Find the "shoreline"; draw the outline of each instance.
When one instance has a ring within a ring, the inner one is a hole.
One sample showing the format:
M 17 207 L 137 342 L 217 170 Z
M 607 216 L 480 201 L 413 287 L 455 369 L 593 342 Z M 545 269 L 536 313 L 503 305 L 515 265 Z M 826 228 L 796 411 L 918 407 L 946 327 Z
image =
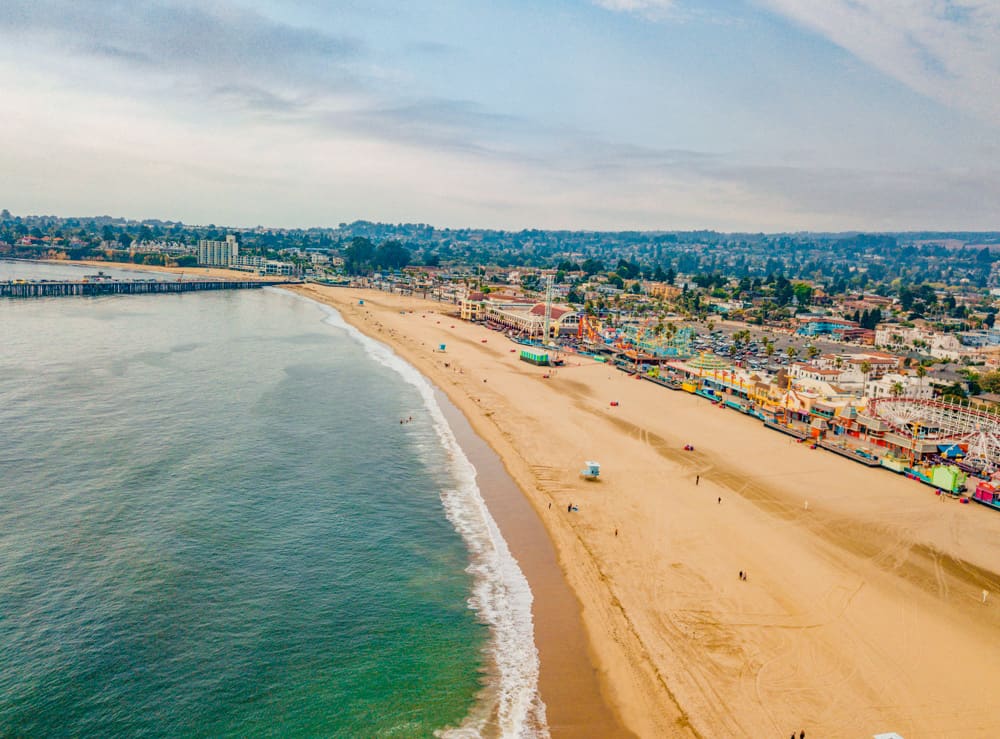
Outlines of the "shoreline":
M 540 518 L 504 467 L 502 459 L 474 430 L 468 420 L 443 391 L 435 385 L 435 393 L 440 407 L 459 444 L 477 472 L 477 485 L 488 508 L 531 588 L 534 638 L 539 655 L 540 672 L 538 690 L 545 704 L 549 732 L 555 737 L 591 735 L 609 739 L 634 736 L 627 732 L 603 695 L 580 613 L 580 603 L 566 582 L 558 563 L 556 553 Z
M 591 564 L 588 577 L 605 580 L 591 555 L 569 531 L 554 531 L 544 514 L 558 512 L 529 491 L 537 491 L 530 466 L 509 438 L 487 425 L 492 413 L 483 414 L 479 399 L 461 391 L 442 362 L 438 364 L 414 347 L 399 341 L 399 335 L 366 321 L 367 307 L 374 307 L 373 299 L 397 297 L 402 304 L 434 312 L 453 305 L 411 297 L 401 297 L 359 288 L 332 288 L 319 285 L 298 285 L 281 288 L 335 308 L 347 322 L 366 335 L 385 344 L 415 368 L 449 399 L 476 436 L 500 459 L 505 472 L 537 516 L 555 552 L 561 577 L 572 593 L 577 611 L 573 617 L 581 619 L 587 647 L 584 651 L 591 668 L 582 679 L 593 679 L 597 686 L 580 692 L 598 696 L 604 705 L 599 711 L 618 729 L 611 736 L 659 736 L 698 737 L 656 668 L 643 653 L 642 643 L 619 602 L 587 599 L 581 593 L 581 583 L 572 578 L 574 571 L 565 565 L 568 558 Z M 565 689 L 557 688 L 558 705 L 542 691 L 553 736 L 593 736 L 587 725 L 558 726 L 559 717 L 572 717 L 579 708 L 572 682 L 581 680 L 580 675 L 568 675 L 557 665 L 547 664 L 542 658 L 540 682 L 553 672 L 569 683 Z M 540 655 L 556 646 L 548 642 L 561 640 L 561 632 L 546 628 L 541 635 L 536 622 L 536 638 L 548 643 L 537 645 Z M 388 309 L 399 316 L 399 310 Z
M 471 425 L 468 408 L 464 412 L 441 383 L 384 336 L 370 330 L 333 301 L 323 299 L 297 286 L 284 289 L 337 310 L 343 319 L 370 338 L 387 345 L 431 383 L 439 405 L 461 448 L 477 471 L 477 483 L 488 508 L 531 588 L 533 630 L 539 657 L 538 691 L 546 708 L 547 723 L 552 737 L 599 736 L 613 739 L 636 736 L 624 725 L 607 694 L 608 688 L 582 619 L 582 606 L 576 593 L 566 579 L 555 547 L 542 520 L 519 484 L 513 479 L 496 449 Z M 137 272 L 180 273 L 186 269 L 88 260 L 71 262 L 82 267 L 108 267 Z M 245 273 L 211 269 L 197 272 L 221 278 L 245 278 Z M 62 266 L 63 260 L 42 260 Z
M 502 459 L 486 440 L 476 432 L 469 420 L 438 383 L 376 332 L 366 331 L 364 326 L 348 317 L 343 306 L 319 300 L 307 290 L 286 290 L 300 299 L 337 312 L 339 320 L 371 341 L 381 345 L 420 375 L 432 390 L 435 403 L 459 448 L 475 472 L 475 485 L 513 561 L 530 590 L 532 646 L 538 658 L 538 676 L 534 688 L 542 702 L 546 729 L 554 737 L 600 736 L 604 739 L 623 739 L 636 736 L 625 728 L 606 695 L 581 615 L 581 604 L 565 578 L 552 542 L 542 521 L 527 497 L 510 475 Z M 493 736 L 493 726 L 489 724 L 486 736 Z
M 497 453 L 549 532 L 565 577 L 577 596 L 604 694 L 626 728 L 638 736 L 778 736 L 802 729 L 812 736 L 861 736 L 893 730 L 907 737 L 992 736 L 999 729 L 990 711 L 990 686 L 1000 674 L 1000 607 L 978 601 L 982 589 L 1000 593 L 1000 515 L 947 503 L 911 481 L 804 448 L 747 417 L 629 377 L 612 368 L 575 357 L 546 380 L 544 370 L 520 363 L 505 336 L 449 316 L 455 306 L 374 291 L 307 285 L 290 289 L 331 305 L 360 330 L 389 345 L 450 397 L 477 433 Z M 576 472 L 588 457 L 602 461 L 601 483 L 582 484 Z M 579 504 L 579 513 L 566 514 L 567 503 Z M 750 573 L 742 584 L 736 570 Z

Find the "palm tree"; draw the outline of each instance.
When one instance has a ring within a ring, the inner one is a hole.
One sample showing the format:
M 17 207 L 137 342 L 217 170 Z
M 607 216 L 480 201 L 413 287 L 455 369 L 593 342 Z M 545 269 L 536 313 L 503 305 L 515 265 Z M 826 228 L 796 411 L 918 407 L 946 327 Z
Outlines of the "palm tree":
M 863 375 L 864 379 L 863 390 L 863 395 L 867 396 L 867 388 L 868 376 L 872 369 L 871 364 L 868 360 L 864 360 L 861 364 L 861 371 Z
M 769 360 L 775 351 L 775 345 L 769 338 L 765 345 L 765 353 Z
M 923 380 L 927 374 L 927 370 L 924 365 L 920 364 L 916 370 L 916 374 L 918 378 L 920 384 L 921 392 L 923 388 Z
M 789 361 L 792 361 L 798 353 L 798 349 L 791 345 L 786 348 L 786 354 L 788 357 Z
M 892 396 L 897 398 L 903 395 L 904 391 L 904 385 L 899 381 L 895 381 L 890 389 L 890 393 Z
M 806 348 L 808 359 L 814 359 L 820 352 L 819 348 L 812 344 L 811 344 Z

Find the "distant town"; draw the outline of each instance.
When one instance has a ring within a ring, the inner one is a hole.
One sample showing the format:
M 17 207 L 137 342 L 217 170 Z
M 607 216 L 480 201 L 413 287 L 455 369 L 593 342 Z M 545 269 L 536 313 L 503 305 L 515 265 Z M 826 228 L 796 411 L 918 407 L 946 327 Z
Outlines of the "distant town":
M 413 294 L 457 304 L 464 319 L 482 321 L 528 340 L 541 340 L 548 324 L 549 338 L 631 348 L 635 362 L 697 351 L 715 353 L 758 377 L 776 376 L 827 397 L 877 395 L 971 399 L 987 404 L 1000 403 L 1000 328 L 993 327 L 1000 302 L 1000 233 L 965 232 L 740 234 L 710 232 L 644 232 L 500 231 L 481 229 L 440 229 L 421 224 L 391 225 L 360 221 L 333 228 L 287 229 L 193 226 L 173 221 L 14 215 L 0 211 L 0 258 L 90 260 L 188 268 L 221 267 L 263 275 L 296 277 L 331 284 L 353 284 Z

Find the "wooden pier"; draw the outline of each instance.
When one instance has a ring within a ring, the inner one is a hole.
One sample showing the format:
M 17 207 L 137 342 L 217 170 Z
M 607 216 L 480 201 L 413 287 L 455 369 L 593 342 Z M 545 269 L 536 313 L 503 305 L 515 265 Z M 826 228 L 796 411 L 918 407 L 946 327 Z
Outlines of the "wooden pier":
M 192 280 L 187 282 L 173 281 L 116 281 L 47 281 L 25 282 L 0 282 L 0 298 L 30 298 L 76 296 L 98 296 L 124 294 L 149 294 L 182 293 L 199 291 L 255 289 L 270 286 L 296 284 L 296 281 L 222 281 Z

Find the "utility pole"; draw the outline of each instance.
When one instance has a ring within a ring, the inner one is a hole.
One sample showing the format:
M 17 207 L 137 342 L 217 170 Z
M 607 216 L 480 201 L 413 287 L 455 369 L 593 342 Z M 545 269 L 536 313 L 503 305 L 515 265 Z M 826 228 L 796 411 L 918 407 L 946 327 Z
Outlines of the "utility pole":
M 549 275 L 546 279 L 545 312 L 544 317 L 543 345 L 548 345 L 550 339 L 549 332 L 550 334 L 551 311 L 553 295 L 553 276 Z

